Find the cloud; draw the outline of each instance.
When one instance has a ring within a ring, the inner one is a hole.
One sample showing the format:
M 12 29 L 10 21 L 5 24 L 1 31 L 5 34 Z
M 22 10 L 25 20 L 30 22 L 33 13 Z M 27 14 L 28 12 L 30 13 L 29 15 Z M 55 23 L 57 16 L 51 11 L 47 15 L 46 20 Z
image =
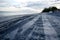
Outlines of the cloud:
M 40 9 L 46 7 L 48 7 L 48 3 L 46 6 L 46 3 L 36 2 L 33 3 L 33 2 L 29 3 L 28 3 L 27 7 L 32 7 L 33 8 Z
M 59 4 L 60 6 L 60 4 L 59 0 L 8 0 L 10 1 L 6 0 L 0 0 L 0 11 L 14 11 L 27 12 L 27 13 L 30 12 L 35 13 L 41 11 L 43 8 L 51 6 L 56 6 L 56 4 L 58 8 L 60 8 Z
M 56 1 L 54 0 L 8 0 L 10 1 L 6 0 L 5 1 L 3 0 L 1 2 L 4 6 L 8 6 L 6 5 L 13 6 L 17 6 L 21 7 L 28 6 L 28 5 L 32 6 L 40 4 L 42 7 L 43 5 L 46 6 L 43 4 L 47 4 L 46 5 L 51 3 L 52 2 Z M 3 2 L 7 4 L 5 5 L 3 3 Z M 33 5 L 30 5 L 31 2 Z M 2 6 L 2 5 L 1 4 L 1 6 Z
M 53 6 L 57 6 L 55 7 L 60 8 L 60 1 L 56 1 L 58 2 L 53 3 Z
M 40 10 L 35 9 L 27 7 L 18 8 L 12 7 L 5 7 L 4 10 L 1 6 L 0 10 L 1 9 L 0 11 L 2 12 L 0 15 L 5 16 L 17 15 L 22 15 L 33 14 L 41 12 Z M 12 13 L 9 13 L 10 12 Z
M 7 12 L 11 11 L 9 12 L 15 12 L 26 13 L 36 13 L 40 12 L 40 10 L 31 8 L 29 7 L 24 7 L 20 8 L 10 7 L 3 7 L 5 8 L 1 7 L 0 6 L 0 11 L 9 11 Z

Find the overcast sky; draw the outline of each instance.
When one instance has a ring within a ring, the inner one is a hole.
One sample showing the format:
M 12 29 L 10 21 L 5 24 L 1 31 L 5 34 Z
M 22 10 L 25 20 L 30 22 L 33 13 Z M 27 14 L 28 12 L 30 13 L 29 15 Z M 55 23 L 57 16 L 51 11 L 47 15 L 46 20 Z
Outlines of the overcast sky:
M 40 12 L 43 8 L 47 7 L 52 6 L 57 6 L 55 7 L 60 8 L 60 0 L 0 0 L 0 11 L 22 11 L 23 10 L 24 11 L 29 10 L 30 11 L 31 10 L 37 12 L 35 11 Z

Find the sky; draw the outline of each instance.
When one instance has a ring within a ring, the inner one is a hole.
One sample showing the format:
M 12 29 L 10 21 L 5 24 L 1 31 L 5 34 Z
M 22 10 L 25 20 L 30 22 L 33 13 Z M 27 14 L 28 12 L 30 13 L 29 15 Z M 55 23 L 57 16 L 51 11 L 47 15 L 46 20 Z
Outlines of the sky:
M 0 11 L 13 11 L 17 12 L 15 11 L 22 12 L 29 12 L 29 11 L 33 13 L 37 13 L 41 12 L 44 8 L 51 6 L 57 6 L 55 7 L 60 8 L 60 0 L 0 0 Z

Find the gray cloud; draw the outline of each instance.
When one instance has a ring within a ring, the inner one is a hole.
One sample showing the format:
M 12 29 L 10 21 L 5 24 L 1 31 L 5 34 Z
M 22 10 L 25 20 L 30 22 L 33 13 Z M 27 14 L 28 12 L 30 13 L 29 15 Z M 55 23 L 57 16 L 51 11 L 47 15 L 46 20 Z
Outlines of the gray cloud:
M 15 8 L 20 8 L 20 7 L 30 7 L 34 9 L 41 9 L 42 8 L 48 7 L 52 5 L 54 5 L 53 2 L 55 3 L 60 0 L 47 0 L 47 1 L 46 0 L 40 0 L 40 1 L 37 1 L 37 0 L 33 2 L 32 0 L 31 1 L 25 0 L 29 2 L 26 2 L 24 3 L 24 2 L 22 2 L 19 0 L 20 2 L 15 2 L 18 1 L 18 0 L 15 1 L 15 0 L 0 0 L 0 7 L 15 7 Z M 26 4 L 25 4 L 26 3 Z

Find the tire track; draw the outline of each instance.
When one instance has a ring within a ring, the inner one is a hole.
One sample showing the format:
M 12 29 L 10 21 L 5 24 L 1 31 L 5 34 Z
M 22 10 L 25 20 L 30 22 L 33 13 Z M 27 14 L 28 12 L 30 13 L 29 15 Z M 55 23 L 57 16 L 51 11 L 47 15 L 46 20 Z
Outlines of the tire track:
M 21 40 L 26 39 L 24 38 L 28 36 L 27 35 L 31 32 L 34 27 L 31 26 L 39 19 L 40 15 L 36 16 L 38 17 L 34 17 L 34 19 L 33 19 L 24 25 L 22 26 L 23 27 L 18 30 L 20 31 L 22 29 L 22 31 L 17 33 L 16 37 L 15 35 L 16 39 L 14 39 L 14 40 L 18 39 L 16 40 Z M 20 34 L 20 38 L 19 36 Z M 23 36 L 23 39 L 22 38 Z
M 47 17 L 49 21 L 50 23 L 51 21 L 51 24 L 54 28 L 57 33 L 59 40 L 60 40 L 60 30 L 59 32 L 60 28 L 60 20 L 55 16 L 48 15 L 48 17 Z M 51 20 L 50 21 L 50 19 L 51 19 Z
M 43 14 L 42 17 L 44 29 L 44 32 L 46 36 L 45 35 L 46 40 L 58 40 L 57 32 L 55 30 L 52 26 L 47 18 L 47 15 L 45 14 Z
M 2 33 L 5 33 L 1 36 L 3 37 L 5 35 L 18 27 L 19 27 L 23 26 L 20 24 L 24 24 L 31 20 L 36 16 L 38 15 L 33 15 L 35 16 L 31 16 L 30 18 L 27 18 L 21 21 L 19 21 L 13 25 L 10 26 L 12 27 L 8 29 L 3 31 Z
M 28 38 L 26 36 L 27 39 L 25 40 L 45 40 L 45 36 L 43 26 L 42 19 L 41 15 L 40 17 L 33 26 L 34 27 L 30 34 L 29 33 Z

